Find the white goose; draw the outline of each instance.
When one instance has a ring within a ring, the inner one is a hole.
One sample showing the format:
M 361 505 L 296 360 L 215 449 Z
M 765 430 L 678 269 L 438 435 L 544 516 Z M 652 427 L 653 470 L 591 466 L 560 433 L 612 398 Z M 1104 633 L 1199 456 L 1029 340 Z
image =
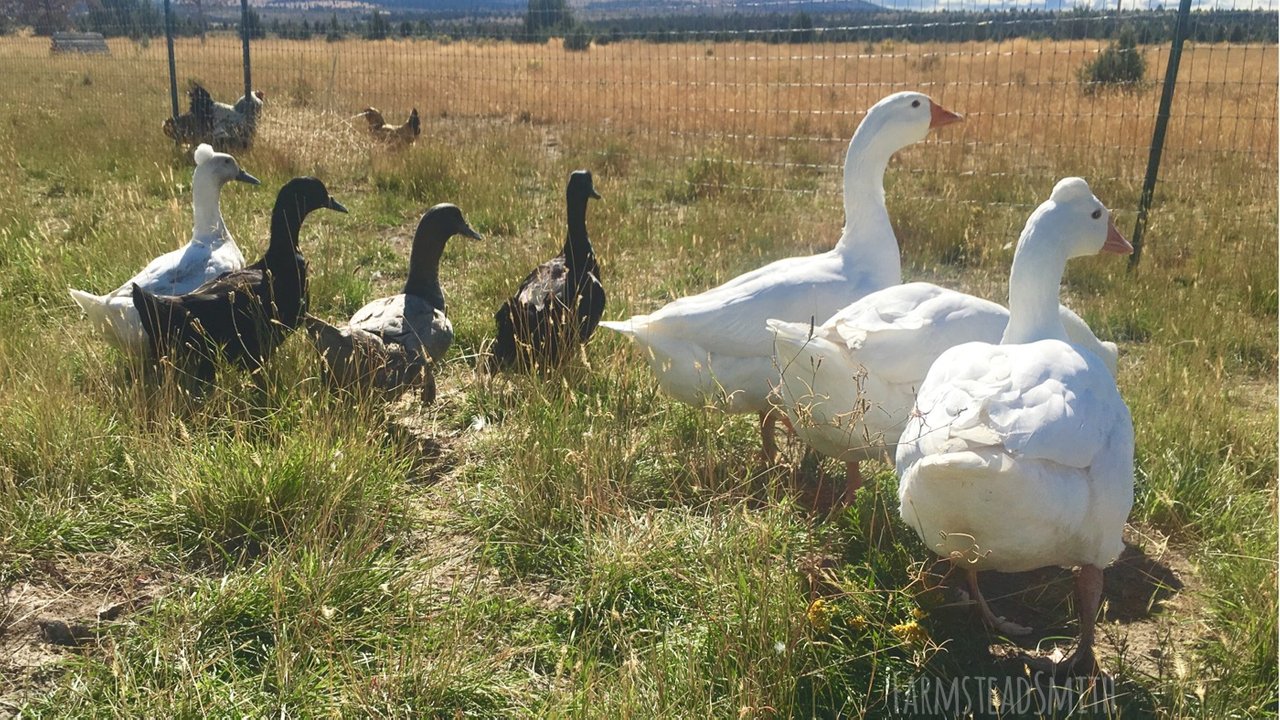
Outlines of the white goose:
M 845 227 L 833 250 L 821 254 L 783 259 L 742 275 L 701 294 L 680 298 L 652 313 L 617 322 L 601 322 L 601 326 L 623 333 L 646 349 L 652 369 L 663 391 L 683 402 L 699 406 L 709 402 L 730 413 L 759 413 L 765 458 L 771 460 L 777 455 L 772 430 L 776 416 L 768 400 L 775 377 L 772 335 L 764 325 L 767 317 L 793 321 L 822 320 L 866 294 L 901 282 L 899 247 L 884 203 L 883 178 L 889 160 L 898 150 L 924 139 L 929 130 L 961 119 L 919 92 L 901 92 L 886 97 L 871 108 L 851 139 L 844 166 Z
M 1029 632 L 994 615 L 979 592 L 976 573 L 985 568 L 1014 573 L 1047 566 L 1079 567 L 1075 590 L 1081 626 L 1080 642 L 1064 666 L 1093 661 L 1094 623 L 1102 592 L 1102 568 L 1114 561 L 1122 550 L 1122 530 L 1133 501 L 1134 434 L 1130 414 L 1105 363 L 1086 347 L 1071 344 L 1058 309 L 1058 291 L 1067 259 L 1102 252 L 1127 254 L 1133 249 L 1116 229 L 1107 210 L 1079 177 L 1060 180 L 1050 198 L 1030 216 L 1017 248 L 1010 277 L 1010 319 L 999 344 L 970 342 L 945 351 L 932 366 L 920 390 L 916 411 L 902 434 L 896 456 L 901 516 L 933 551 L 964 567 L 984 620 L 1008 635 Z
M 219 207 L 220 191 L 225 183 L 235 180 L 257 185 L 260 181 L 242 169 L 231 155 L 215 152 L 209 144 L 202 144 L 193 152 L 196 164 L 192 184 L 194 225 L 191 239 L 186 246 L 155 258 L 143 269 L 113 292 L 100 296 L 74 289 L 69 290 L 71 296 L 105 337 L 125 351 L 137 354 L 146 353 L 148 341 L 132 299 L 132 286 L 136 284 L 154 294 L 179 295 L 187 293 L 224 273 L 242 269 L 245 263 L 243 256 L 224 223 Z
M 846 463 L 845 505 L 851 502 L 862 482 L 859 461 L 891 456 L 916 400 L 916 393 L 934 361 L 948 348 L 967 342 L 998 343 L 1008 322 L 1009 312 L 997 303 L 927 283 L 909 283 L 870 293 L 818 326 L 772 319 L 766 324 L 774 333 L 777 364 L 781 371 L 780 402 L 798 436 L 817 451 Z M 1060 317 L 1072 342 L 1084 346 L 1104 361 L 1114 376 L 1117 359 L 1116 345 L 1099 340 L 1085 322 L 1067 307 L 1059 307 Z

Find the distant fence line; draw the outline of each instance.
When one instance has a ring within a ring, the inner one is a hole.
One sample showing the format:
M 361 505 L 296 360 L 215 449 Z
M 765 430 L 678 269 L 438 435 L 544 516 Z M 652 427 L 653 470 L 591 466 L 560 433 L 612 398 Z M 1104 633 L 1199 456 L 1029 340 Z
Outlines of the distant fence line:
M 1162 92 L 1172 92 L 1160 182 L 1211 188 L 1235 174 L 1257 172 L 1259 183 L 1275 186 L 1277 112 L 1276 12 L 1218 11 L 1183 15 L 1188 42 L 1176 83 L 1165 83 L 1173 44 L 1141 43 L 1141 37 L 1173 37 L 1176 15 L 1171 12 L 902 12 L 811 19 L 820 28 L 796 27 L 796 16 L 727 18 L 737 29 L 696 28 L 708 18 L 590 19 L 539 31 L 534 39 L 517 17 L 418 21 L 404 39 L 395 21 L 397 15 L 319 19 L 311 27 L 349 40 L 280 38 L 285 23 L 251 8 L 234 24 L 237 34 L 211 31 L 206 39 L 182 38 L 191 29 L 187 13 L 176 15 L 174 85 L 198 79 L 221 101 L 231 102 L 242 93 L 241 37 L 249 34 L 254 87 L 267 92 L 264 122 L 305 123 L 317 107 L 340 119 L 370 104 L 387 112 L 388 120 L 419 107 L 428 126 L 432 117 L 502 117 L 552 126 L 577 126 L 653 139 L 633 151 L 660 153 L 674 162 L 695 163 L 710 158 L 747 168 L 790 169 L 832 175 L 840 168 L 842 148 L 866 107 L 888 92 L 920 88 L 968 117 L 964 127 L 941 133 L 930 141 L 935 152 L 907 152 L 898 165 L 904 173 L 975 175 L 1010 188 L 978 199 L 948 198 L 948 202 L 1024 206 L 1064 173 L 1085 175 L 1105 185 L 1120 209 L 1137 211 L 1148 173 Z M 0 35 L 0 63 L 28 68 L 33 75 L 82 67 L 86 77 L 117 73 L 139 85 L 138 99 L 156 103 L 154 124 L 136 131 L 157 132 L 159 121 L 169 114 L 168 70 L 163 42 L 109 39 L 113 53 L 91 59 L 59 58 L 51 66 L 47 39 Z M 660 181 L 718 183 L 759 191 L 816 191 L 820 186 L 779 182 L 771 176 L 671 176 Z M 1197 26 L 1211 38 L 1249 35 L 1252 42 L 1196 42 Z M 370 17 L 382 17 L 374 34 L 387 39 L 367 41 L 348 37 L 369 32 Z M 585 46 L 575 46 L 571 35 L 586 29 Z M 232 22 L 227 17 L 210 18 L 206 25 Z

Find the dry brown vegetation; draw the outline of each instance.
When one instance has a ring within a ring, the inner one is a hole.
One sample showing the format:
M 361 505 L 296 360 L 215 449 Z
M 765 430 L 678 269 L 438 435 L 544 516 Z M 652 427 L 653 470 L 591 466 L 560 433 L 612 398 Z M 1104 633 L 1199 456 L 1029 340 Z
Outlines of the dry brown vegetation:
M 396 114 L 415 104 L 428 116 L 511 118 L 639 133 L 666 147 L 703 148 L 710 142 L 762 159 L 803 164 L 838 164 L 841 147 L 867 107 L 892 90 L 921 88 L 968 119 L 942 142 L 964 147 L 930 160 L 962 171 L 983 168 L 1012 148 L 1022 161 L 1077 154 L 1092 167 L 1102 160 L 1120 178 L 1140 177 L 1144 168 L 1169 48 L 1147 46 L 1148 84 L 1137 92 L 1082 93 L 1075 77 L 1079 68 L 1108 44 L 1101 40 L 931 44 L 879 43 L 776 45 L 756 42 L 660 44 L 631 41 L 591 47 L 588 52 L 566 52 L 557 39 L 544 44 L 402 40 L 291 41 L 272 38 L 252 44 L 254 84 L 267 92 L 270 104 L 289 103 L 350 115 L 370 103 Z M 1172 167 L 1196 153 L 1239 154 L 1274 169 L 1277 91 L 1277 54 L 1273 46 L 1186 45 L 1166 151 Z M 86 73 L 128 77 L 133 97 L 166 110 L 167 74 L 164 43 L 112 39 L 112 57 L 49 57 L 47 38 L 0 39 L 0 62 L 33 62 L 52 88 Z M 240 44 L 234 36 L 212 36 L 205 42 L 181 38 L 175 43 L 179 79 L 197 77 L 229 101 L 241 93 Z

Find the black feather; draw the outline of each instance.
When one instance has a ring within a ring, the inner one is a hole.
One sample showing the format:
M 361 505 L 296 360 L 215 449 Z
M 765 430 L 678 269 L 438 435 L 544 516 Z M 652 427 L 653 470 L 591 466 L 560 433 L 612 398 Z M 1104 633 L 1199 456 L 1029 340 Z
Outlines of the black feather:
M 330 198 L 324 184 L 313 178 L 296 178 L 281 188 L 273 212 L 269 247 L 263 258 L 248 267 L 222 275 L 181 296 L 157 296 L 135 286 L 133 297 L 156 358 L 169 357 L 177 366 L 206 381 L 212 379 L 214 358 L 220 355 L 239 366 L 255 370 L 267 360 L 278 345 L 299 325 L 307 306 L 307 263 L 297 248 L 298 232 L 304 219 L 312 210 L 327 207 L 346 211 Z
M 577 171 L 571 175 L 566 194 L 568 231 L 561 254 L 537 267 L 526 277 L 515 295 L 504 303 L 495 314 L 497 336 L 490 361 L 491 370 L 516 364 L 556 365 L 592 336 L 602 316 L 606 299 L 599 268 L 585 225 L 586 208 L 589 198 L 597 198 L 589 171 Z

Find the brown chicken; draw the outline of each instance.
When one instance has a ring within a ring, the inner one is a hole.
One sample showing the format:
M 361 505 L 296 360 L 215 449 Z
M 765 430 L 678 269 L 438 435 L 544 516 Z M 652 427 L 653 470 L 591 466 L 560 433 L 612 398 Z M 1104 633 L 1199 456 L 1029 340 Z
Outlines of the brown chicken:
M 355 117 L 364 117 L 369 124 L 369 131 L 374 138 L 385 142 L 401 144 L 412 144 L 421 133 L 421 125 L 418 112 L 415 107 L 411 112 L 407 121 L 401 125 L 391 125 L 386 123 L 380 111 L 372 107 L 367 107 Z

